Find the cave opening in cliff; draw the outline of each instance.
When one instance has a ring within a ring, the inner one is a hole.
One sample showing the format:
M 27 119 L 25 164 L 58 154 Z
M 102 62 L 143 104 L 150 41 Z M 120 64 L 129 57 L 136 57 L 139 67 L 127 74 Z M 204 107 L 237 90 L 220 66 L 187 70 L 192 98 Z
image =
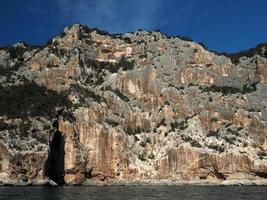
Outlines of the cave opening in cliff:
M 65 154 L 64 150 L 65 142 L 63 135 L 56 129 L 56 130 L 50 143 L 50 149 L 49 153 L 48 158 L 45 169 L 45 175 L 47 176 L 52 180 L 59 185 L 64 185 L 64 158 Z

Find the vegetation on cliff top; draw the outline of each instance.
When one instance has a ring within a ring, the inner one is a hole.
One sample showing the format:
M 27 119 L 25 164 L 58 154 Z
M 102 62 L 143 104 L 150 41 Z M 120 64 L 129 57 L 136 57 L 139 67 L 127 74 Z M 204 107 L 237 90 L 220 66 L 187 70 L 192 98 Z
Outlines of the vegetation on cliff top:
M 33 82 L 29 82 L 23 85 L 15 85 L 4 87 L 0 85 L 0 115 L 5 116 L 12 118 L 26 118 L 29 116 L 35 117 L 38 116 L 43 116 L 51 118 L 56 116 L 56 107 L 61 106 L 70 106 L 71 104 L 66 95 L 62 93 L 58 93 L 54 91 L 47 89 L 43 86 L 40 86 Z

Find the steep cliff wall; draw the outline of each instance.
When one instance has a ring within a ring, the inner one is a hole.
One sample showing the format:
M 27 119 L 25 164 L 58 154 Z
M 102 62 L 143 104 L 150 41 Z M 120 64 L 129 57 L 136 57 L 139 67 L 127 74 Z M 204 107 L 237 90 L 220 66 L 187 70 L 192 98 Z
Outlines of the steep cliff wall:
M 267 176 L 267 71 L 266 46 L 260 46 L 261 51 L 238 60 L 210 52 L 197 43 L 182 40 L 177 37 L 168 37 L 158 32 L 141 31 L 119 35 L 110 35 L 105 32 L 75 24 L 65 29 L 63 33 L 49 42 L 46 46 L 36 47 L 18 43 L 12 47 L 0 49 L 0 177 L 1 183 L 16 184 L 45 184 L 53 181 L 59 184 L 81 184 L 87 182 L 105 182 L 158 181 L 162 180 L 183 181 L 194 180 L 198 181 L 251 180 L 265 180 Z

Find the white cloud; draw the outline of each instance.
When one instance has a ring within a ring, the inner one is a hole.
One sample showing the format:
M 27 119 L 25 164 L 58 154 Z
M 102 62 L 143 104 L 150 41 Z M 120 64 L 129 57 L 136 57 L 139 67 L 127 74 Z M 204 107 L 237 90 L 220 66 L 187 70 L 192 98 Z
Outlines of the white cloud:
M 197 0 L 179 0 L 175 1 L 159 0 L 51 0 L 47 1 L 31 0 L 25 0 L 28 6 L 26 11 L 36 14 L 46 15 L 48 9 L 53 10 L 49 13 L 53 19 L 55 23 L 63 25 L 69 25 L 72 23 L 80 23 L 88 25 L 90 27 L 95 27 L 114 32 L 124 32 L 137 30 L 138 28 L 149 30 L 161 28 L 168 24 L 172 21 L 178 23 L 187 23 L 190 18 L 194 16 L 195 8 L 194 10 Z
M 135 30 L 139 28 L 150 29 L 159 28 L 162 24 L 161 16 L 162 14 L 162 8 L 164 8 L 164 0 L 91 0 L 54 0 L 59 10 L 59 17 L 63 20 L 67 19 L 72 21 L 76 21 L 90 26 L 94 26 L 114 32 L 123 32 L 128 31 Z

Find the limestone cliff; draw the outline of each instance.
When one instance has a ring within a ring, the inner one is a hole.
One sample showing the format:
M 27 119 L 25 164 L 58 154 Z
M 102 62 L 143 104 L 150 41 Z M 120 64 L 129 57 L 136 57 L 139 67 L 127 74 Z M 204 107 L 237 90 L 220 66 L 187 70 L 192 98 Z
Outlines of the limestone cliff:
M 259 180 L 267 178 L 267 55 L 266 46 L 262 45 L 243 57 L 236 55 L 219 55 L 207 50 L 197 43 L 183 40 L 178 37 L 169 37 L 158 32 L 141 31 L 115 35 L 76 24 L 66 28 L 64 32 L 41 47 L 30 46 L 20 42 L 13 46 L 0 49 L 0 179 L 2 183 L 13 184 L 45 184 L 52 180 L 58 184 L 80 184 L 88 182 L 117 182 L 175 180 L 219 181 L 228 180 Z

